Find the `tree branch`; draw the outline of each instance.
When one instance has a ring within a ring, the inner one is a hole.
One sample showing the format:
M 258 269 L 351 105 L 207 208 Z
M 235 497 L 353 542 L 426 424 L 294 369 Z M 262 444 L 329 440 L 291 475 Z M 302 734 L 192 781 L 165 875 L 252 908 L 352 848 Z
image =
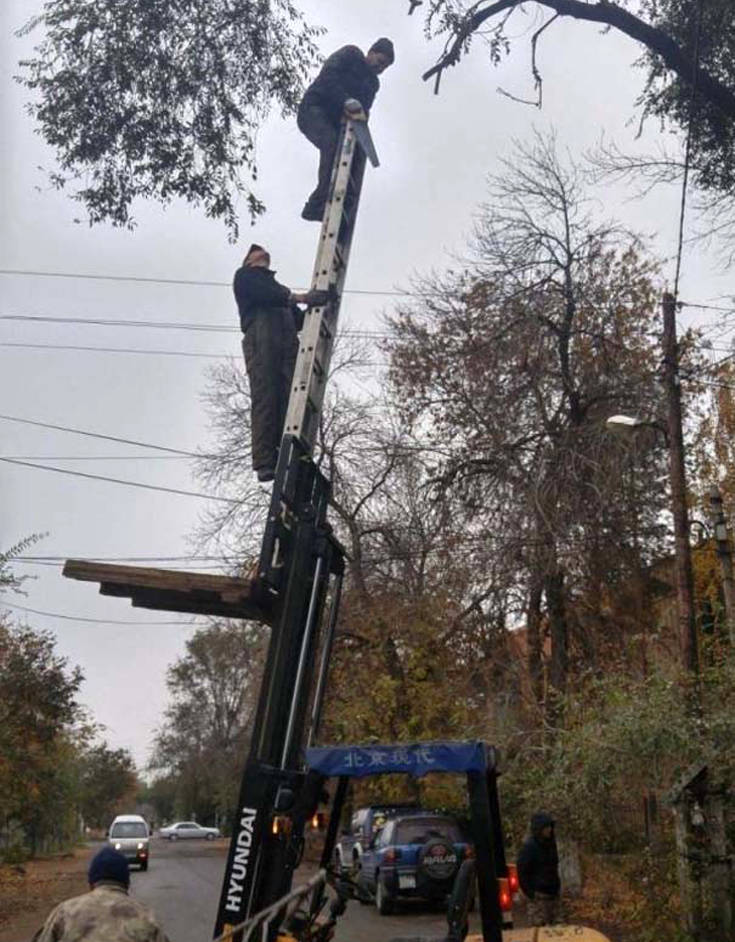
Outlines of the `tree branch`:
M 552 10 L 558 15 L 606 25 L 616 29 L 645 46 L 652 52 L 661 57 L 666 66 L 688 83 L 696 72 L 698 91 L 710 102 L 731 118 L 735 118 L 735 92 L 714 78 L 702 67 L 696 67 L 693 59 L 667 34 L 617 5 L 609 2 L 588 3 L 581 0 L 535 0 L 539 4 Z M 457 30 L 453 39 L 437 63 L 423 75 L 424 81 L 436 76 L 437 81 L 445 69 L 458 63 L 462 55 L 465 42 L 486 22 L 504 11 L 520 6 L 522 0 L 498 0 L 493 4 L 470 15 Z

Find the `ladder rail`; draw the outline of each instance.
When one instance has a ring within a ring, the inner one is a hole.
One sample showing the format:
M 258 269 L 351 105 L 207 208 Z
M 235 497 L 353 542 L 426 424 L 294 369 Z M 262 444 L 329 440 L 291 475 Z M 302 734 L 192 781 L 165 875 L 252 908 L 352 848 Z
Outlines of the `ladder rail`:
M 343 124 L 327 203 L 312 278 L 312 289 L 330 291 L 331 299 L 326 305 L 310 308 L 305 316 L 283 434 L 297 436 L 311 454 L 315 443 L 337 328 L 339 314 L 365 168 L 366 156 L 357 138 L 355 121 L 347 118 Z M 362 133 L 368 133 L 365 126 Z

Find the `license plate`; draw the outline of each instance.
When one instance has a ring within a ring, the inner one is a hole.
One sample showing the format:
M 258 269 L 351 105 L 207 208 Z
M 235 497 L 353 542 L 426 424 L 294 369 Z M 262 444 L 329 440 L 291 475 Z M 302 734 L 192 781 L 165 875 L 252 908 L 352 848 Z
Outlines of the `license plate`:
M 416 876 L 409 874 L 399 874 L 398 881 L 399 889 L 415 889 L 416 885 Z

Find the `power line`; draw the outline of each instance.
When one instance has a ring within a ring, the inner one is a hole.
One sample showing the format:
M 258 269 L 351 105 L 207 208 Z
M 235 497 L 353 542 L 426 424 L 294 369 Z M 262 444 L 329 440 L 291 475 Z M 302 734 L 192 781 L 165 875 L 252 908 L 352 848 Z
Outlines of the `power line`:
M 163 492 L 232 504 L 239 504 L 239 501 L 229 498 L 185 490 L 120 479 L 99 475 L 30 462 L 0 457 L 0 461 L 8 464 L 53 472 L 82 478 L 149 490 Z
M 203 280 L 163 278 L 85 273 L 14 269 L 0 269 L 0 274 L 5 275 L 37 277 L 48 277 L 70 279 L 106 281 L 151 284 L 158 284 L 205 287 L 232 288 L 231 282 Z M 342 293 L 349 294 L 371 296 L 412 296 L 411 292 L 400 290 L 347 289 Z
M 144 556 L 110 556 L 82 553 L 68 553 L 63 555 L 35 556 L 16 556 L 8 558 L 8 562 L 28 564 L 39 564 L 61 566 L 70 558 L 83 558 L 91 562 L 110 563 L 194 563 L 215 562 L 219 564 L 242 564 L 244 557 L 228 556 L 187 555 L 183 556 Z
M 0 347 L 10 348 L 43 349 L 111 353 L 116 353 L 178 357 L 217 359 L 229 359 L 235 357 L 235 353 L 212 354 L 199 352 L 144 349 L 88 346 L 76 345 L 46 344 L 15 342 L 0 342 Z
M 145 627 L 149 626 L 174 625 L 186 627 L 191 627 L 192 623 L 179 620 L 142 621 L 128 620 L 103 619 L 79 616 L 74 616 L 53 612 L 44 611 L 11 603 L 0 598 L 0 607 L 8 608 L 45 617 L 51 617 L 63 620 L 96 624 L 136 626 Z
M 22 461 L 128 461 L 143 460 L 147 461 L 192 460 L 183 456 L 169 455 L 124 455 L 120 456 L 104 455 L 7 455 L 1 456 L 10 460 Z
M 147 329 L 186 330 L 196 332 L 231 333 L 241 333 L 240 326 L 223 323 L 207 324 L 188 322 L 150 320 L 137 320 L 118 317 L 92 318 L 73 316 L 57 316 L 42 314 L 29 314 L 8 313 L 0 315 L 0 321 L 31 323 L 78 325 Z M 347 327 L 340 330 L 340 336 L 359 337 L 389 336 L 390 332 L 383 330 L 360 329 Z
M 59 431 L 97 439 L 131 445 L 191 458 L 204 457 L 192 452 L 161 445 L 123 438 L 76 428 L 13 416 L 5 414 L 0 414 L 0 420 Z

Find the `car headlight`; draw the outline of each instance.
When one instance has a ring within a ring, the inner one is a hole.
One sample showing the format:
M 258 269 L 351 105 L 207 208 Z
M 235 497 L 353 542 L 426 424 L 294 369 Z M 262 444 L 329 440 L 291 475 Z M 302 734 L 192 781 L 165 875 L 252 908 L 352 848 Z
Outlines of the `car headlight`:
M 144 843 L 140 842 L 139 842 L 137 846 L 138 849 L 140 850 L 144 848 Z
M 120 851 L 122 846 L 120 842 L 116 842 L 114 846 L 115 850 L 116 850 Z

